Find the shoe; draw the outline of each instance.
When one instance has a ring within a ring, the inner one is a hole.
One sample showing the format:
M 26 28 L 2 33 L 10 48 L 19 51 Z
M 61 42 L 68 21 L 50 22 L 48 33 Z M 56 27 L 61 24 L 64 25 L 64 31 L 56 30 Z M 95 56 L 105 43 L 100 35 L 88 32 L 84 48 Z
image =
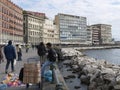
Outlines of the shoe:
M 12 70 L 11 73 L 15 72 L 15 70 Z
M 5 74 L 8 74 L 8 71 L 5 71 Z

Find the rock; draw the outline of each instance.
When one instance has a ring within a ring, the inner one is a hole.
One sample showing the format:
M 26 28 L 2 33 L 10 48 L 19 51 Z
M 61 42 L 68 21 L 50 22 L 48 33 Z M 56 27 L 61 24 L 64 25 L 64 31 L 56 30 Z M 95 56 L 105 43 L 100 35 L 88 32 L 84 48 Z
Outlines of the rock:
M 99 77 L 101 72 L 98 70 L 97 70 L 94 75 L 90 78 L 90 82 L 94 81 L 96 77 Z
M 64 79 L 70 79 L 68 77 L 64 77 Z
M 120 90 L 120 85 L 115 85 L 114 88 L 114 90 Z
M 95 73 L 95 72 L 97 68 L 97 66 L 93 65 L 87 65 L 82 69 L 88 71 L 88 73 L 92 73 L 91 74 Z
M 67 69 L 67 71 L 72 71 L 72 69 Z
M 120 83 L 120 75 L 116 76 L 116 81 L 119 85 Z
M 109 90 L 109 86 L 106 84 L 102 86 L 101 85 L 101 90 Z
M 71 63 L 64 63 L 62 64 L 68 66 L 66 67 L 71 67 Z
M 76 78 L 76 76 L 74 75 L 69 75 L 65 77 L 63 78 L 65 79 Z
M 115 80 L 115 76 L 116 75 L 107 73 L 103 75 L 102 74 L 103 79 L 108 82 L 110 82 L 114 80 Z
M 96 82 L 91 82 L 93 83 L 90 83 L 89 87 L 88 85 L 88 90 L 95 90 L 97 86 Z
M 90 77 L 83 75 L 80 77 L 81 83 L 88 85 L 90 84 Z
M 76 78 L 76 76 L 74 75 L 69 75 L 66 77 L 71 78 Z
M 103 86 L 104 85 L 104 81 L 102 77 L 100 76 L 98 77 L 96 77 L 94 81 L 96 82 L 98 86 Z
M 97 66 L 102 65 L 106 65 L 106 60 L 97 60 L 96 63 Z
M 114 86 L 109 85 L 108 88 L 108 90 L 114 90 Z
M 115 75 L 116 72 L 111 69 L 113 68 L 107 68 L 103 67 L 101 71 L 101 73 L 106 73 Z
M 82 88 L 79 86 L 74 86 L 75 90 L 76 89 Z
M 75 69 L 79 68 L 78 65 L 72 65 L 72 68 Z

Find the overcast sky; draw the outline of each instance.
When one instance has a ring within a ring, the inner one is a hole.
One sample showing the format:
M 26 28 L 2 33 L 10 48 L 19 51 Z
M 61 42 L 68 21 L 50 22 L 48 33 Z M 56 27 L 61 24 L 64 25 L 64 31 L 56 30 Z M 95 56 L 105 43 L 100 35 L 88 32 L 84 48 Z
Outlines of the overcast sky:
M 116 40 L 120 40 L 120 0 L 10 0 L 12 1 L 20 7 L 26 10 L 32 11 L 45 13 L 47 17 L 54 19 L 54 16 L 58 14 L 59 13 L 69 14 L 74 15 L 87 17 L 87 24 L 91 25 L 94 24 L 108 24 L 112 25 L 112 37 L 116 39 Z

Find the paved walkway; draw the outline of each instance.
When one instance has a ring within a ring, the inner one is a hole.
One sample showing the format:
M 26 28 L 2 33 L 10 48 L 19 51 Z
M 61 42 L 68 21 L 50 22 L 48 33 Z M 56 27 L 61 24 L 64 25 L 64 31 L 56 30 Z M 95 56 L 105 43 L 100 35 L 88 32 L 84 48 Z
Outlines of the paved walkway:
M 15 66 L 15 72 L 13 73 L 19 74 L 20 70 L 23 66 L 26 61 L 27 63 L 27 59 L 29 58 L 33 58 L 33 57 L 37 59 L 35 60 L 39 60 L 39 57 L 38 57 L 36 49 L 32 50 L 34 49 L 29 49 L 28 53 L 25 52 L 25 49 L 23 49 L 22 52 L 23 52 L 22 61 L 17 61 L 16 65 Z M 43 90 L 55 90 L 54 87 L 55 89 L 55 84 L 51 84 L 47 82 L 43 82 Z M 1 65 L 0 63 L 0 80 L 1 82 L 1 78 L 6 75 L 5 72 L 6 59 L 5 62 L 4 61 Z M 9 88 L 6 90 L 25 90 L 27 89 L 24 87 L 18 87 L 20 88 L 16 87 L 18 88 Z M 29 89 L 26 90 L 40 90 L 38 88 L 38 86 L 34 85 L 33 85 L 32 86 L 31 85 Z M 11 70 L 11 66 L 9 66 L 9 73 Z

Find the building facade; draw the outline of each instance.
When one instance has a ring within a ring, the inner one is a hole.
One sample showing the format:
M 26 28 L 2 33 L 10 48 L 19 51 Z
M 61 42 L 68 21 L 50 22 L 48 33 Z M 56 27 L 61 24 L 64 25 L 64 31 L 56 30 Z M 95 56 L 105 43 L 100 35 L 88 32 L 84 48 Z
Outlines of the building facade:
M 43 42 L 45 43 L 50 42 L 54 44 L 59 44 L 60 43 L 59 36 L 59 30 L 56 25 L 55 26 L 53 20 L 47 19 L 45 19 L 45 21 L 43 25 Z
M 112 39 L 111 29 L 111 25 L 105 24 L 94 24 L 93 26 L 92 24 L 93 32 L 93 38 L 96 32 L 97 33 L 98 33 L 99 44 L 113 44 Z M 94 29 L 95 28 L 97 29 Z M 94 41 L 94 38 L 93 39 Z
M 44 13 L 34 12 L 28 11 L 24 11 L 23 13 L 24 21 L 24 25 L 23 23 L 24 27 L 24 41 L 27 45 L 28 44 L 36 45 L 43 41 L 43 25 L 45 18 L 45 14 Z
M 15 44 L 16 43 L 23 43 L 23 19 L 22 8 L 19 7 L 9 0 L 0 0 L 0 42 L 1 44 L 5 44 L 8 40 L 13 40 Z
M 91 26 L 87 26 L 87 41 L 88 45 L 92 45 L 92 27 Z
M 75 16 L 73 15 L 63 14 L 59 14 L 55 16 L 55 23 L 58 27 L 60 32 L 60 39 L 61 43 L 66 44 L 87 44 L 87 30 L 86 17 Z
M 100 45 L 102 43 L 101 40 L 101 33 L 100 35 L 101 32 L 99 28 L 93 25 L 91 26 L 92 32 L 92 45 Z

